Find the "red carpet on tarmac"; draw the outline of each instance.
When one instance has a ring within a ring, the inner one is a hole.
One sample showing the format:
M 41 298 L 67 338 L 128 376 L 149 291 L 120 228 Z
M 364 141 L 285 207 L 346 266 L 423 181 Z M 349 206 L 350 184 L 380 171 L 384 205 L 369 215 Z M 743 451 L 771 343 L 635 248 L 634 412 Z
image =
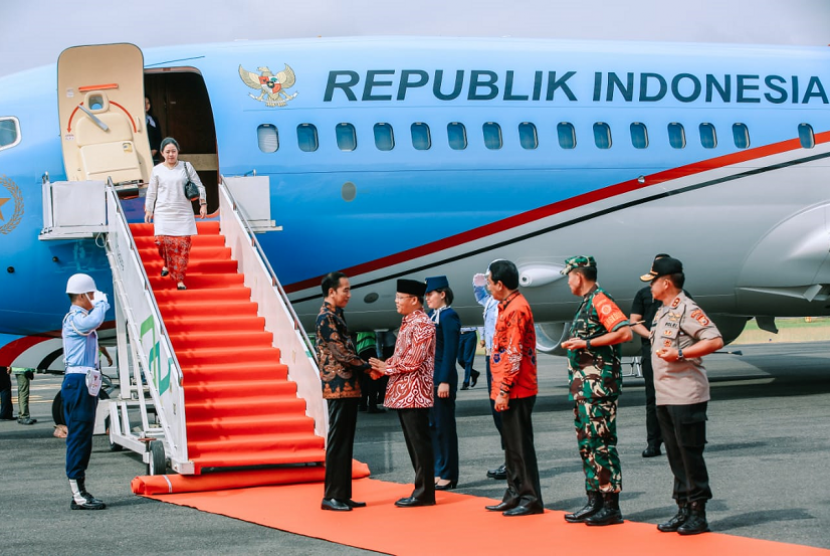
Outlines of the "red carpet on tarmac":
M 301 535 L 359 548 L 397 555 L 488 554 L 515 555 L 590 554 L 683 556 L 783 556 L 829 556 L 829 550 L 712 533 L 689 537 L 658 532 L 654 524 L 629 522 L 617 526 L 597 527 L 566 523 L 561 511 L 547 511 L 542 515 L 510 518 L 484 510 L 484 506 L 497 501 L 461 494 L 437 492 L 437 506 L 414 508 L 394 508 L 394 501 L 410 494 L 412 486 L 364 478 L 353 482 L 354 499 L 367 502 L 368 507 L 350 512 L 332 512 L 319 509 L 324 487 L 319 483 L 267 486 L 218 491 L 146 496 L 152 499 L 197 509 Z

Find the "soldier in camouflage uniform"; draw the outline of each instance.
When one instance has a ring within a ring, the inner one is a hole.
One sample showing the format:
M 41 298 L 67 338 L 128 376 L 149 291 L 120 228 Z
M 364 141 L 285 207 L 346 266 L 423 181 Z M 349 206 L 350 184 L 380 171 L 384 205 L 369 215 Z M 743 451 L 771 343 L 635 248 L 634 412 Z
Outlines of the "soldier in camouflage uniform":
M 601 526 L 622 523 L 623 519 L 619 507 L 619 495 L 621 488 L 620 460 L 616 448 L 616 422 L 617 402 L 622 386 L 619 344 L 630 341 L 632 337 L 629 321 L 612 299 L 597 284 L 597 265 L 592 256 L 578 256 L 568 259 L 562 273 L 568 276 L 568 284 L 573 294 L 583 298 L 570 329 L 570 338 L 561 345 L 568 351 L 570 390 L 570 397 L 574 402 L 575 427 L 586 480 L 588 503 L 580 511 L 564 516 L 567 522 Z

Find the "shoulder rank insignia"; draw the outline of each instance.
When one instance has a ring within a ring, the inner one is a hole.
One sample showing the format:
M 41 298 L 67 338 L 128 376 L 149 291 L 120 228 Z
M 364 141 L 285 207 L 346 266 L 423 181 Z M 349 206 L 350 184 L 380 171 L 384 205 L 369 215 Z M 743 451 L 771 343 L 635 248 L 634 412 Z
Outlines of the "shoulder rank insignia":
M 295 75 L 291 67 L 286 64 L 284 70 L 274 75 L 267 66 L 258 67 L 259 74 L 245 70 L 241 64 L 238 69 L 240 77 L 245 84 L 251 88 L 260 91 L 259 97 L 249 93 L 250 98 L 264 103 L 270 107 L 278 106 L 282 107 L 297 96 L 296 92 L 290 95 L 284 91 L 294 86 L 296 80 Z
M 677 308 L 680 303 L 680 298 L 678 297 L 676 298 L 675 298 L 671 305 L 671 308 Z

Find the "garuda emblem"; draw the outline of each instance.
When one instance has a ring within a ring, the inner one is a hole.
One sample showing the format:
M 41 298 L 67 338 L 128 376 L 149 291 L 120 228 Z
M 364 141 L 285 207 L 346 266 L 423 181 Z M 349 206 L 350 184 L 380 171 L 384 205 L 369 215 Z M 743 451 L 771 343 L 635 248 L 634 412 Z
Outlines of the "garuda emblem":
M 240 64 L 239 69 L 239 74 L 243 82 L 249 87 L 260 91 L 259 97 L 249 93 L 252 99 L 263 102 L 269 107 L 280 106 L 285 106 L 288 102 L 296 97 L 298 93 L 288 94 L 284 90 L 291 88 L 295 83 L 295 75 L 291 67 L 286 64 L 284 70 L 274 75 L 267 66 L 257 68 L 259 74 L 245 70 Z

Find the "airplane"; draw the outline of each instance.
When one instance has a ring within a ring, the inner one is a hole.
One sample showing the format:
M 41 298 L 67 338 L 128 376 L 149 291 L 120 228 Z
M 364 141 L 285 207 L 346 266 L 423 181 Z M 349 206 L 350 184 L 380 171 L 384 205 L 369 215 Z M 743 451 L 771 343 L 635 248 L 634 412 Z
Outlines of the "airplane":
M 112 279 L 104 249 L 95 238 L 41 240 L 44 229 L 43 181 L 117 178 L 121 162 L 107 165 L 108 157 L 128 157 L 135 187 L 147 180 L 152 164 L 142 110 L 146 95 L 165 134 L 176 138 L 207 188 L 209 211 L 216 212 L 220 176 L 257 176 L 268 181 L 269 218 L 283 228 L 258 237 L 305 328 L 311 330 L 321 302 L 320 279 L 331 270 L 349 274 L 354 294 L 347 313 L 352 330 L 393 329 L 401 322 L 393 306 L 396 279 L 447 275 L 455 293 L 454 307 L 466 324 L 481 324 L 481 307 L 475 303 L 470 279 L 498 257 L 514 261 L 541 332 L 539 349 L 553 353 L 578 304 L 559 272 L 568 256 L 587 253 L 598 260 L 599 280 L 626 312 L 655 253 L 665 252 L 684 261 L 688 288 L 731 341 L 754 316 L 762 329 L 774 330 L 776 317 L 830 315 L 830 190 L 827 186 L 830 128 L 826 48 L 549 40 L 381 37 L 286 40 L 156 48 L 141 52 L 135 46 L 106 45 L 68 49 L 55 64 L 0 78 L 0 255 L 4 263 L 0 279 L 0 366 L 61 367 L 59 327 L 68 305 L 62 287 L 74 272 L 89 272 L 103 291 L 112 294 Z M 132 141 L 79 156 L 81 115 L 101 128 L 122 125 Z M 123 201 L 132 222 L 143 219 L 143 196 Z M 85 87 L 63 86 L 71 76 Z

